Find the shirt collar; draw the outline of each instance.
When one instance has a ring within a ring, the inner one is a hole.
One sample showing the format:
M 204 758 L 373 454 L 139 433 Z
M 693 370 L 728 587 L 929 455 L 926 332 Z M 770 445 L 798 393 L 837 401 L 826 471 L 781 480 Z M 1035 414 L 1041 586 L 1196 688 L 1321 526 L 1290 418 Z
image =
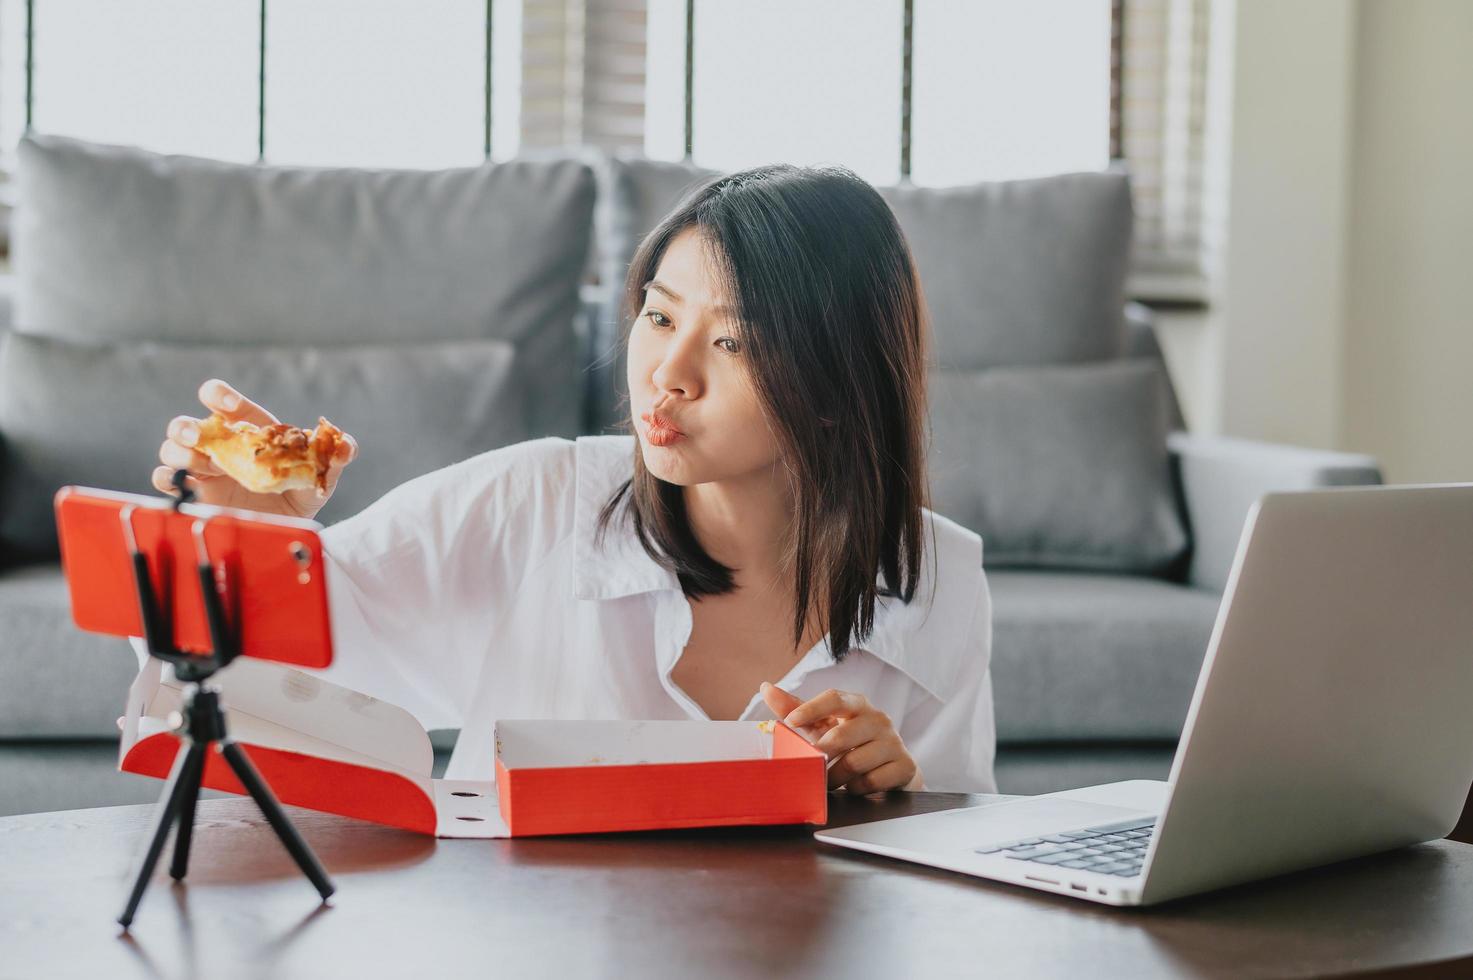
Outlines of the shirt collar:
M 948 699 L 965 656 L 979 654 L 966 648 L 981 577 L 981 539 L 974 533 L 925 509 L 924 531 L 929 545 L 914 599 L 908 604 L 895 597 L 877 596 L 871 637 L 853 644 L 907 675 L 941 701 Z M 616 488 L 632 474 L 634 436 L 580 436 L 576 441 L 576 474 L 574 595 L 581 599 L 611 599 L 661 590 L 682 591 L 676 574 L 655 561 L 643 548 L 622 505 L 599 545 L 594 542 L 600 512 Z M 822 643 L 828 662 L 833 663 L 827 640 Z
M 956 680 L 967 657 L 984 655 L 968 643 L 981 585 L 981 538 L 974 533 L 925 509 L 923 529 L 928 542 L 915 595 L 908 604 L 897 597 L 877 596 L 871 637 L 856 645 L 900 671 L 944 703 L 956 690 Z
M 574 519 L 575 553 L 574 588 L 576 597 L 583 599 L 610 599 L 662 589 L 680 589 L 678 577 L 653 559 L 643 548 L 633 527 L 626 508 L 621 505 L 611 521 L 600 544 L 595 541 L 600 512 L 618 486 L 633 474 L 634 436 L 581 436 L 576 441 L 576 497 Z

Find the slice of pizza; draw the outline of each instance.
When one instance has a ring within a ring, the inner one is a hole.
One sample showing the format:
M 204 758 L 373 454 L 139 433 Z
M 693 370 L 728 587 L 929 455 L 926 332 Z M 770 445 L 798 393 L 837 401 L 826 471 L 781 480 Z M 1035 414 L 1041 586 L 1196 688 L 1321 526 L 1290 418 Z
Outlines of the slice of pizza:
M 325 492 L 329 464 L 344 438 L 343 432 L 323 417 L 311 431 L 282 423 L 260 426 L 245 421 L 229 422 L 216 413 L 201 421 L 195 448 L 206 455 L 223 471 L 247 489 L 259 493 L 279 493 L 291 490 L 316 488 Z

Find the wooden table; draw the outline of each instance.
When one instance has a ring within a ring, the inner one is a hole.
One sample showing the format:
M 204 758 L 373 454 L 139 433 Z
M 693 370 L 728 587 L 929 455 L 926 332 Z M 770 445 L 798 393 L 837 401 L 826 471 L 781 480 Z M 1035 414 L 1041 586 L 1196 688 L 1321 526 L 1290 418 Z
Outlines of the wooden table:
M 172 884 L 164 857 L 128 935 L 116 923 L 150 826 L 152 806 L 126 806 L 0 818 L 0 978 L 293 977 L 629 976 L 705 977 L 1018 975 L 1041 976 L 1318 975 L 1463 962 L 1457 968 L 1473 973 L 1473 846 L 1444 841 L 1150 909 L 1113 909 L 820 845 L 804 827 L 490 841 L 442 841 L 299 808 L 290 812 L 340 888 L 323 907 L 248 799 L 202 800 L 187 885 Z M 946 794 L 899 794 L 886 798 L 831 797 L 834 825 L 997 800 Z

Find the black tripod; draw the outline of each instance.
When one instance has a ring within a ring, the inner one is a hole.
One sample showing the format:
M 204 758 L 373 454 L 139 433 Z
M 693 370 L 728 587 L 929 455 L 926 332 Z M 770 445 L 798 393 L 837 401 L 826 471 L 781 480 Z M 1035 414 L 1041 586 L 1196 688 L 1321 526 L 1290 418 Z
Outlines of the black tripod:
M 203 536 L 206 518 L 196 522 L 193 532 L 199 559 L 198 573 L 213 649 L 209 658 L 182 652 L 173 646 L 172 620 L 156 600 L 146 555 L 138 549 L 132 527 L 132 506 L 121 511 L 125 539 L 131 555 L 146 642 L 151 655 L 173 665 L 176 678 L 186 682 L 181 711 L 182 721 L 177 730 L 188 749 L 177 753 L 158 806 L 154 832 L 126 907 L 118 922 L 129 927 L 159 858 L 171 826 L 178 824 L 170 876 L 179 881 L 185 877 L 198 796 L 209 749 L 215 744 L 298 865 L 325 901 L 336 889 L 310 849 L 301 838 L 241 747 L 228 736 L 218 689 L 204 683 L 240 653 L 235 632 L 229 627 Z M 185 485 L 186 471 L 178 470 L 172 480 L 179 493 L 174 509 L 194 498 Z

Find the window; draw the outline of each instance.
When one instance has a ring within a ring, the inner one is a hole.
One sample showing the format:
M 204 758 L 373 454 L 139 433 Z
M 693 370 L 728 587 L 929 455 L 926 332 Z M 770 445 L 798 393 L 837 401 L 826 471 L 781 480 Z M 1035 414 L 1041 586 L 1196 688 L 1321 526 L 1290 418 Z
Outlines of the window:
M 718 0 L 694 0 L 691 156 L 696 164 L 726 171 L 777 160 L 799 163 L 843 163 L 874 183 L 893 183 L 900 178 L 905 3 L 900 0 L 751 0 L 736 5 Z M 939 185 L 1103 168 L 1109 161 L 1111 8 L 1105 0 L 974 0 L 913 0 L 911 178 L 918 184 Z M 680 159 L 683 154 L 685 0 L 650 0 L 646 153 L 662 159 Z
M 930 187 L 1103 168 L 1121 151 L 1132 174 L 1137 216 L 1136 277 L 1200 293 L 1205 251 L 1214 239 L 1203 205 L 1211 172 L 1205 163 L 1210 0 L 209 0 L 0 0 L 0 180 L 12 170 L 14 147 L 29 119 L 39 131 L 231 160 L 317 165 L 440 168 L 579 144 L 685 159 L 722 171 L 776 161 L 844 164 L 875 184 L 911 181 Z M 34 52 L 27 106 L 27 14 Z
M 256 160 L 263 146 L 266 161 L 294 164 L 434 168 L 478 164 L 486 157 L 487 11 L 486 0 L 209 0 L 37 0 L 31 8 L 33 45 L 31 124 L 39 131 L 236 161 Z M 516 0 L 493 2 L 491 135 L 497 158 L 510 156 L 517 146 L 521 3 Z M 26 127 L 26 2 L 5 0 L 0 5 L 0 141 L 10 154 Z
M 695 0 L 692 154 L 696 164 L 729 171 L 777 161 L 799 164 L 842 163 L 872 182 L 892 183 L 899 178 L 902 45 L 902 5 L 891 0 L 857 0 L 845 4 L 840 17 L 832 3 L 812 0 L 746 0 L 738 4 L 715 0 Z M 650 9 L 649 63 L 653 66 L 666 60 L 680 67 L 676 84 L 684 84 L 684 4 L 654 1 Z M 646 147 L 655 155 L 679 158 L 683 152 L 683 114 L 675 119 L 652 115 L 647 122 Z
M 622 88 L 607 112 L 643 111 L 644 149 L 653 156 L 677 160 L 685 155 L 686 9 L 693 9 L 692 142 L 696 163 L 729 170 L 774 160 L 844 163 L 878 184 L 899 180 L 905 14 L 913 11 L 911 175 L 918 183 L 937 184 L 1099 168 L 1108 155 L 1110 18 L 1109 0 L 692 0 L 214 0 L 43 0 L 34 4 L 31 124 L 41 131 L 233 160 L 263 159 L 297 164 L 432 167 L 474 164 L 485 156 L 488 81 L 493 150 L 503 159 L 519 150 L 528 125 L 536 131 L 530 145 L 589 142 L 589 109 L 603 97 L 586 89 Z M 11 149 L 25 126 L 26 0 L 0 0 L 0 140 Z M 624 35 L 646 23 L 643 79 L 634 61 L 641 38 Z M 488 80 L 487 11 L 492 21 Z M 619 74 L 598 73 L 612 59 Z
M 289 0 L 268 5 L 266 36 L 265 153 L 273 163 L 431 168 L 476 165 L 484 160 L 485 5 L 465 0 L 399 0 L 365 3 L 360 0 Z
M 33 125 L 41 131 L 80 136 L 94 141 L 143 145 L 163 151 L 245 161 L 256 158 L 258 4 L 253 0 L 213 0 L 208 4 L 185 0 L 48 0 L 34 4 L 34 96 L 31 110 Z M 26 3 L 5 0 L 0 28 L 0 92 L 0 134 L 9 153 L 25 127 Z
M 1104 168 L 1109 164 L 1110 8 L 1103 0 L 1036 0 L 1026 3 L 997 0 L 963 3 L 946 0 L 915 0 L 912 148 L 912 180 L 919 185 L 946 185 Z

